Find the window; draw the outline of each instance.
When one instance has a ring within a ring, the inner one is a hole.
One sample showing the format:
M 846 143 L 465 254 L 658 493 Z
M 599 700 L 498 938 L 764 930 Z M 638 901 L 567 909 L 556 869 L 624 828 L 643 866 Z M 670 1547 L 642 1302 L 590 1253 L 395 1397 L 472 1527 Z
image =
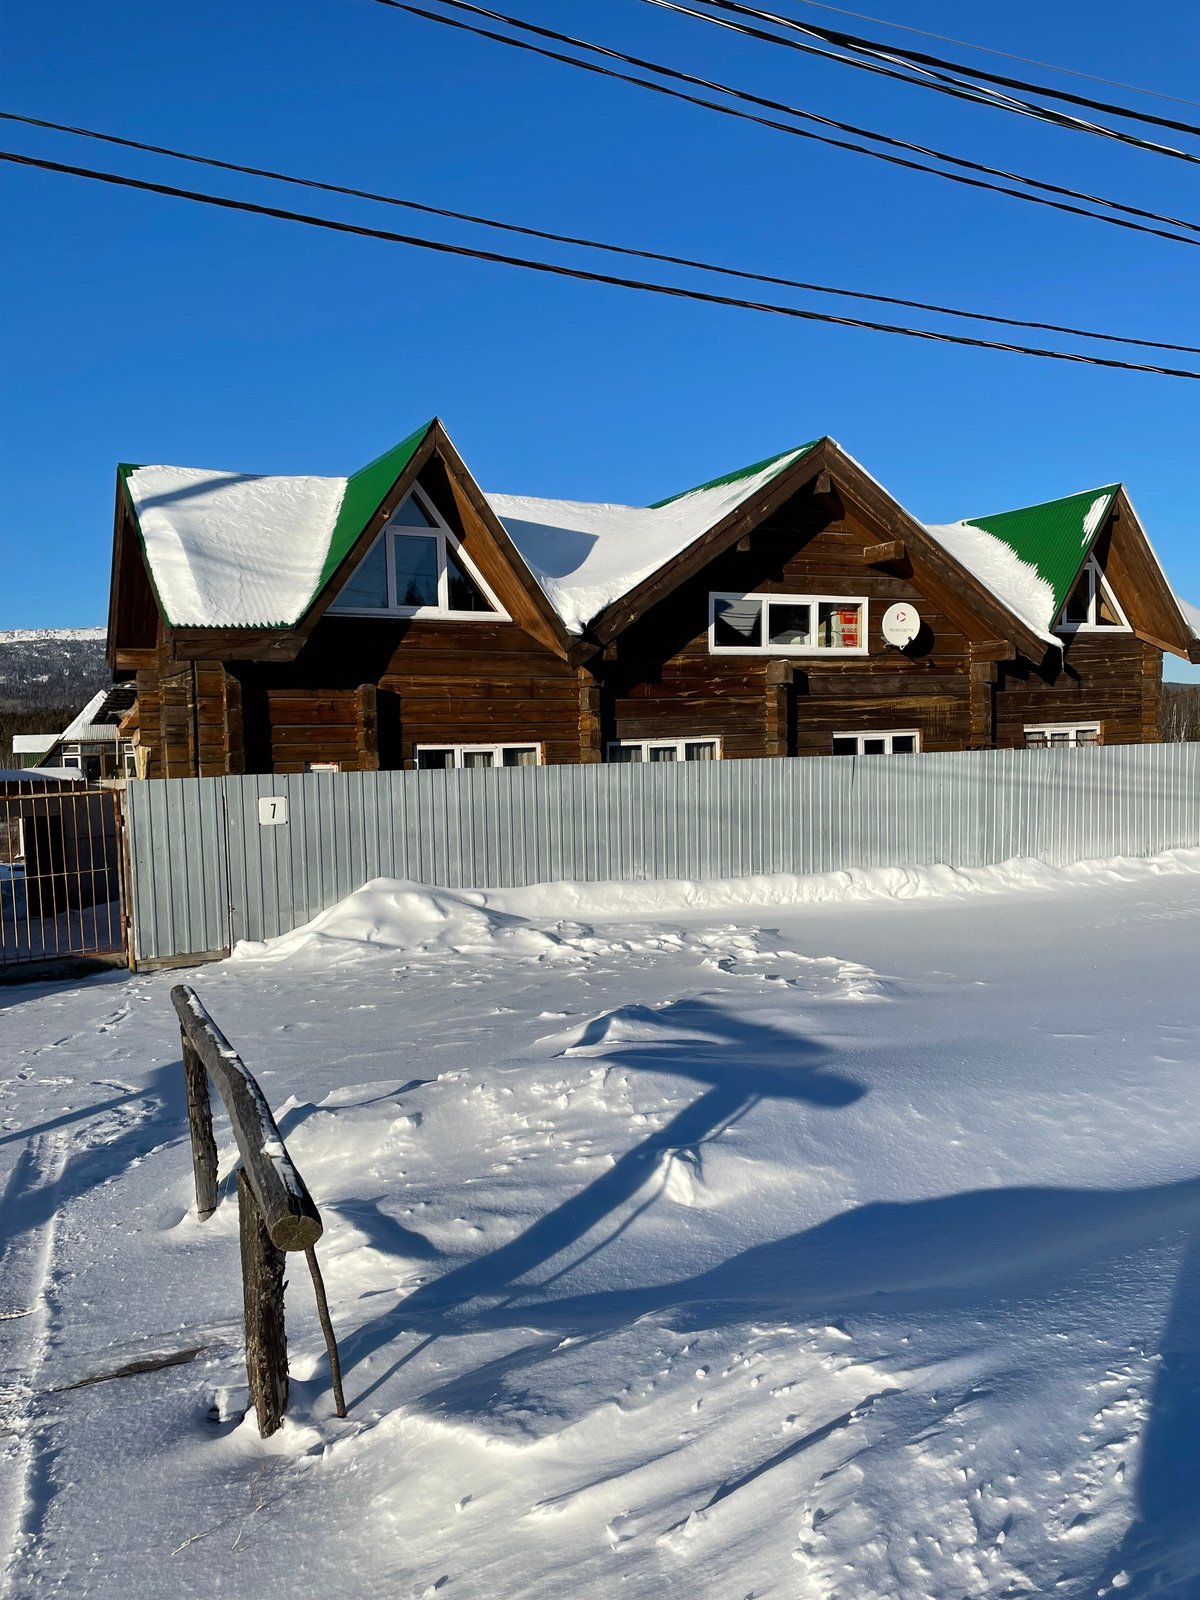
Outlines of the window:
M 1055 624 L 1058 632 L 1075 632 L 1116 628 L 1129 631 L 1129 625 L 1095 557 L 1089 557 Z
M 766 653 L 786 655 L 806 655 L 826 653 L 867 654 L 868 605 L 866 599 L 829 596 L 770 595 L 739 595 L 714 593 L 710 595 L 709 647 L 711 653 Z
M 860 755 L 917 753 L 920 749 L 920 733 L 914 730 L 880 732 L 835 733 L 832 740 L 832 755 Z
M 483 617 L 508 619 L 506 613 L 425 495 L 414 487 L 347 580 L 329 610 L 334 613 L 361 615 L 437 616 L 465 620 Z
M 416 745 L 415 750 L 416 767 L 423 770 L 474 769 L 482 768 L 538 766 L 542 763 L 542 749 L 540 744 L 515 744 L 511 745 Z
M 1099 722 L 1094 723 L 1026 726 L 1024 730 L 1026 746 L 1032 748 L 1043 748 L 1059 746 L 1072 747 L 1087 745 L 1097 745 L 1101 742 Z
M 608 746 L 608 762 L 617 764 L 689 761 L 709 761 L 721 758 L 720 739 L 713 737 L 687 739 L 635 740 L 611 741 Z

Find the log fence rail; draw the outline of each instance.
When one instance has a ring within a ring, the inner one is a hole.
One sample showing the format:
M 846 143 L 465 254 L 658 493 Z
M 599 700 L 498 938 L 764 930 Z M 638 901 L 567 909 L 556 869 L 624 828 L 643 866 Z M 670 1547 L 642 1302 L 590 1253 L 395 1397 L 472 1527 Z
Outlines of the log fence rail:
M 346 1417 L 338 1351 L 315 1247 L 324 1230 L 319 1211 L 291 1158 L 262 1090 L 189 985 L 176 985 L 170 995 L 179 1019 L 198 1216 L 204 1222 L 216 1211 L 218 1163 L 208 1083 L 216 1085 L 229 1116 L 241 1160 L 237 1181 L 248 1382 L 261 1437 L 268 1437 L 280 1427 L 288 1399 L 288 1367 L 284 1308 L 285 1254 L 303 1252 L 312 1278 L 318 1313 L 328 1353 L 336 1414 Z

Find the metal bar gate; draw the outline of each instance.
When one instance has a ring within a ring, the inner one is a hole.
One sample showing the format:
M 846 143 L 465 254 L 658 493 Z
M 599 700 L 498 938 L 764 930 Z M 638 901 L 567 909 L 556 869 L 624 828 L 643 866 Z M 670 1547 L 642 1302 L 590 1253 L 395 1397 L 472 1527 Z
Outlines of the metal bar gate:
M 9 784 L 0 789 L 0 977 L 21 967 L 65 958 L 125 956 L 126 938 L 121 797 L 115 791 L 29 784 Z

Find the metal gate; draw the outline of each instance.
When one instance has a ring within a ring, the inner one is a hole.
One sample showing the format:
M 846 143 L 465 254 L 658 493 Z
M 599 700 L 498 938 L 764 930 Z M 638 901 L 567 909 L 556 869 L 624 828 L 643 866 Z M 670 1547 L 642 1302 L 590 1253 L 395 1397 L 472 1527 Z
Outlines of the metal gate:
M 118 793 L 110 790 L 62 789 L 23 783 L 0 788 L 0 976 L 26 964 L 82 957 L 124 957 L 126 949 L 122 823 Z

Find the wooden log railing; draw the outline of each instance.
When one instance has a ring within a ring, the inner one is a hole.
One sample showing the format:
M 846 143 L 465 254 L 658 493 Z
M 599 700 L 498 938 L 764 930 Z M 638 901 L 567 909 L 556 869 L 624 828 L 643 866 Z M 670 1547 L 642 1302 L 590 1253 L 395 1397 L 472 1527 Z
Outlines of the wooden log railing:
M 248 1383 L 262 1438 L 280 1427 L 288 1398 L 288 1373 L 284 1302 L 285 1252 L 303 1252 L 312 1278 L 318 1313 L 328 1353 L 336 1415 L 346 1417 L 338 1352 L 315 1247 L 324 1230 L 318 1209 L 289 1154 L 261 1088 L 189 985 L 176 985 L 170 995 L 179 1018 L 198 1215 L 203 1222 L 216 1210 L 218 1164 L 208 1084 L 211 1077 L 227 1109 L 242 1163 L 237 1177 Z

